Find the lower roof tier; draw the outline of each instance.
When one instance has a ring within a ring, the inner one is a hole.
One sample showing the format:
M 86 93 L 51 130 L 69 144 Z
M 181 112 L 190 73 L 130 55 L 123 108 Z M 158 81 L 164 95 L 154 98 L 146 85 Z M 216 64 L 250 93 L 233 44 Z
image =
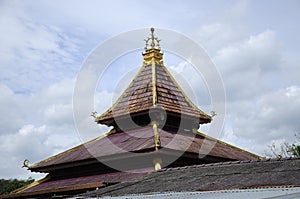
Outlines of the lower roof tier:
M 258 191 L 262 188 L 270 188 L 278 187 L 284 189 L 288 187 L 300 187 L 300 158 L 289 158 L 287 159 L 272 159 L 252 161 L 237 161 L 197 165 L 182 167 L 163 169 L 155 173 L 151 168 L 137 171 L 121 172 L 112 173 L 56 180 L 48 177 L 33 183 L 12 194 L 0 197 L 1 198 L 43 198 L 51 196 L 56 197 L 63 197 L 86 198 L 110 196 L 127 196 L 131 198 L 131 194 L 137 194 L 148 195 L 152 193 L 189 192 L 223 190 L 227 190 L 250 189 Z M 122 183 L 113 183 L 118 181 L 122 181 Z

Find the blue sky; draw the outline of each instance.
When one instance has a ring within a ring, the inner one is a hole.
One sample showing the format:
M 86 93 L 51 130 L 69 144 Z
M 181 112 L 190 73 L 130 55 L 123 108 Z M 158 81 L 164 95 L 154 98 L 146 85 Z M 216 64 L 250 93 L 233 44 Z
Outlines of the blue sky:
M 224 128 L 219 138 L 240 147 L 262 155 L 271 143 L 279 144 L 286 141 L 293 142 L 294 134 L 300 132 L 300 85 L 299 74 L 300 28 L 298 23 L 300 6 L 299 1 L 177 1 L 173 0 L 159 1 L 83 1 L 32 1 L 28 0 L 20 1 L 0 1 L 0 105 L 1 109 L 0 132 L 0 178 L 18 178 L 39 177 L 21 168 L 24 159 L 29 159 L 31 164 L 79 144 L 81 139 L 76 130 L 73 119 L 72 99 L 75 80 L 87 56 L 101 43 L 118 34 L 136 29 L 155 27 L 177 31 L 191 38 L 204 48 L 222 75 L 226 92 L 227 115 Z M 122 73 L 126 67 L 125 60 L 130 70 L 137 68 L 142 61 L 138 51 L 125 58 L 121 58 L 111 65 L 106 79 L 113 75 L 114 84 L 124 77 Z M 113 96 L 120 94 L 116 90 L 108 89 L 107 85 L 100 85 L 96 97 L 96 106 L 99 113 L 111 105 Z M 170 69 L 189 79 L 191 71 L 170 54 L 166 53 L 165 60 Z M 204 97 L 207 93 L 204 87 L 198 87 L 196 82 L 190 81 L 189 86 L 193 87 L 198 98 Z M 202 105 L 199 101 L 200 108 L 210 112 L 206 97 Z M 132 57 L 136 57 L 135 61 L 129 61 Z

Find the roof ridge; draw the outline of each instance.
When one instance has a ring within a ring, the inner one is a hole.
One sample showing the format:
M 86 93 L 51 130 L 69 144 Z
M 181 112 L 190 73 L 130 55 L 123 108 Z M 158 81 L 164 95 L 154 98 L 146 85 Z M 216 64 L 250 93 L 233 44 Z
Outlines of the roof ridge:
M 143 70 L 147 65 L 142 65 L 139 69 L 138 71 L 127 87 L 122 93 L 111 107 L 99 116 L 95 118 L 95 121 L 100 120 L 97 118 L 100 118 L 105 115 L 107 114 L 115 108 L 122 99 L 126 93 L 127 90 L 129 90 L 136 80 L 137 78 Z
M 193 108 L 197 111 L 198 111 L 205 116 L 211 119 L 212 117 L 201 110 L 189 99 L 183 90 L 172 75 L 164 64 L 161 64 L 161 68 L 168 74 L 171 80 L 175 85 L 180 92 L 181 92 L 185 99 L 192 107 Z

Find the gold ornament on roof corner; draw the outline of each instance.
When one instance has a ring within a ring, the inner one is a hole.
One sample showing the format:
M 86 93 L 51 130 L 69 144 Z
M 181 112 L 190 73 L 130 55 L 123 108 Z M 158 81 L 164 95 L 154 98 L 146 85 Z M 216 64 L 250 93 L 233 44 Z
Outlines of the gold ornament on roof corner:
M 91 116 L 95 118 L 97 117 L 97 112 L 95 111 L 93 112 L 92 112 Z
M 23 164 L 22 168 L 27 167 L 25 168 L 29 168 L 29 160 L 27 159 L 25 159 L 23 163 Z
M 215 111 L 211 111 L 211 117 L 214 118 L 217 114 Z

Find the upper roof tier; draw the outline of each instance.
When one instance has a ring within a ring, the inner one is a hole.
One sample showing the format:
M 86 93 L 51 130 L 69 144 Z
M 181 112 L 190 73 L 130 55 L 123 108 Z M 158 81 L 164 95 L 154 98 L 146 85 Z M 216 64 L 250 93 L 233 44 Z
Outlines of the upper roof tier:
M 145 39 L 146 44 L 143 56 L 144 61 L 142 66 L 128 87 L 114 104 L 104 113 L 95 119 L 96 123 L 105 124 L 109 126 L 117 126 L 116 121 L 131 117 L 136 123 L 140 124 L 139 120 L 143 120 L 145 125 L 153 120 L 153 118 L 147 120 L 142 116 L 149 115 L 149 111 L 154 110 L 154 112 L 163 112 L 166 116 L 166 121 L 176 118 L 180 118 L 186 121 L 192 121 L 198 125 L 203 123 L 207 123 L 211 122 L 211 116 L 205 113 L 193 104 L 180 87 L 164 65 L 163 60 L 163 54 L 160 49 L 160 41 L 154 35 L 154 28 L 151 28 L 151 37 Z

